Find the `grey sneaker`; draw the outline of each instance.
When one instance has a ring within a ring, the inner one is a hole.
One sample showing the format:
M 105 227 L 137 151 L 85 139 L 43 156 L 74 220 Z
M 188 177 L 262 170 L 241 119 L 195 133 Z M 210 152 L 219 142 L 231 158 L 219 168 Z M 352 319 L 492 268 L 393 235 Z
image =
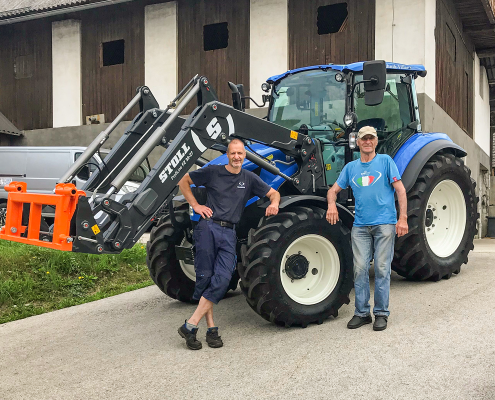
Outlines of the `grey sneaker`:
M 178 328 L 178 332 L 180 336 L 186 340 L 186 344 L 189 349 L 194 350 L 198 350 L 202 348 L 202 344 L 200 341 L 196 339 L 196 335 L 199 328 L 195 328 L 190 331 L 183 325 Z
M 216 348 L 222 347 L 223 345 L 223 341 L 221 340 L 221 336 L 218 335 L 218 329 L 216 326 L 215 328 L 209 329 L 207 330 L 206 337 L 206 343 L 207 341 L 209 347 Z
M 349 321 L 347 325 L 348 329 L 355 329 L 360 327 L 366 324 L 370 324 L 372 322 L 372 318 L 371 315 L 365 316 L 367 317 L 362 317 L 355 315 L 354 315 L 352 319 Z
M 377 315 L 379 316 L 375 316 L 375 321 L 373 325 L 373 330 L 377 331 L 381 331 L 386 329 L 388 320 L 387 316 L 385 316 Z

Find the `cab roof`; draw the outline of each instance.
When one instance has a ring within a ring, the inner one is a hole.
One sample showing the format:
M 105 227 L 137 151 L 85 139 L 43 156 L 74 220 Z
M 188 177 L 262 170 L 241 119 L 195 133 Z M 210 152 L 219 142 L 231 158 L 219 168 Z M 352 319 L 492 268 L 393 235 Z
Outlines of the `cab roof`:
M 334 70 L 346 72 L 352 71 L 353 72 L 362 72 L 364 62 L 357 62 L 349 64 L 344 65 L 334 64 L 318 65 L 299 68 L 291 70 L 281 74 L 272 76 L 266 80 L 269 84 L 275 83 L 288 76 L 297 73 L 305 71 L 321 69 L 322 70 L 332 69 Z M 391 62 L 386 62 L 387 72 L 399 72 L 403 71 L 420 72 L 426 72 L 425 67 L 419 64 L 403 64 Z

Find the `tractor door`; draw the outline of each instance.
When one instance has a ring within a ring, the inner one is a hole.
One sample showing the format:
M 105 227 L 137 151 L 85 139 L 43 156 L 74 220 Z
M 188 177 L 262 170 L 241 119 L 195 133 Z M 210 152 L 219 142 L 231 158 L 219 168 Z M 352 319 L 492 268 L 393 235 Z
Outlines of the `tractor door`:
M 392 158 L 406 140 L 416 132 L 419 121 L 416 122 L 416 113 L 414 112 L 412 78 L 404 74 L 387 74 L 387 81 L 383 101 L 382 103 L 376 106 L 365 106 L 365 94 L 363 85 L 358 85 L 355 90 L 353 101 L 354 110 L 358 118 L 357 129 L 367 125 L 373 126 L 377 132 L 379 141 L 377 149 L 377 153 L 389 154 Z M 362 80 L 362 75 L 355 75 L 355 81 L 358 82 Z

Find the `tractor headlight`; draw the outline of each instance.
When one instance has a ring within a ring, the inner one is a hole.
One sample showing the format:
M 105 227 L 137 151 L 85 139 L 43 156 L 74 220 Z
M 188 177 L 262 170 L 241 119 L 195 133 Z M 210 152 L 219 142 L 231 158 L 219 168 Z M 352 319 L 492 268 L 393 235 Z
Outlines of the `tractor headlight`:
M 349 135 L 349 146 L 351 149 L 355 149 L 356 148 L 357 134 L 356 132 L 351 132 Z
M 345 126 L 348 127 L 352 126 L 356 119 L 356 115 L 355 114 L 351 112 L 352 113 L 346 113 L 343 120 Z
M 342 82 L 343 80 L 344 79 L 342 74 L 341 73 L 337 73 L 335 76 L 335 80 L 338 82 Z
M 191 218 L 194 214 L 194 211 L 192 207 L 192 206 L 189 205 L 189 215 Z
M 269 84 L 265 82 L 265 84 L 264 82 L 261 86 L 261 89 L 265 92 L 269 92 L 270 88 L 270 85 Z

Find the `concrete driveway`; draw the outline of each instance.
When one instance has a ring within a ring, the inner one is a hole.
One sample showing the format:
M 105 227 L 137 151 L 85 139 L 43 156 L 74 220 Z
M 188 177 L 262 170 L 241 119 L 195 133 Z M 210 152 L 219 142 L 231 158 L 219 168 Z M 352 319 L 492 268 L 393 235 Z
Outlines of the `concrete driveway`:
M 205 345 L 201 351 L 188 351 L 176 329 L 193 310 L 193 306 L 171 300 L 153 287 L 11 323 L 0 325 L 0 396 L 2 400 L 21 399 L 271 399 L 495 399 L 495 327 L 493 305 L 495 294 L 495 240 L 486 239 L 476 242 L 476 249 L 459 275 L 439 282 L 408 282 L 393 273 L 391 288 L 391 315 L 387 331 L 373 332 L 371 325 L 352 331 L 345 328 L 353 313 L 353 303 L 342 308 L 338 318 L 328 320 L 322 325 L 287 329 L 274 326 L 257 316 L 247 305 L 240 291 L 235 292 L 217 306 L 216 320 L 222 331 L 225 347 L 212 350 Z M 201 325 L 200 336 L 204 343 L 205 327 Z

